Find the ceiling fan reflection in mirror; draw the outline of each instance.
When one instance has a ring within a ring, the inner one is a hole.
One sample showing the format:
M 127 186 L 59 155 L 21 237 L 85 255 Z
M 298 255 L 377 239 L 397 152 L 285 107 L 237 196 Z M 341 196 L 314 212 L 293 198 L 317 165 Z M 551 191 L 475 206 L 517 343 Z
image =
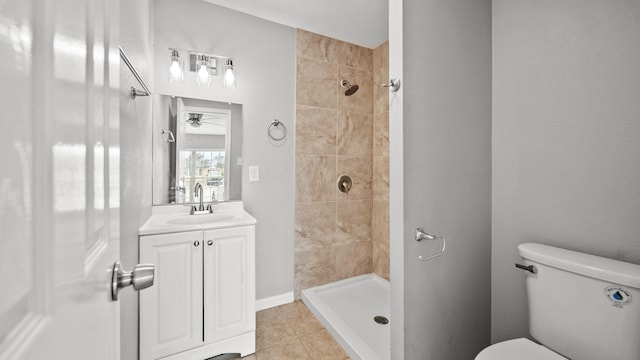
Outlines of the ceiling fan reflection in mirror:
M 187 125 L 186 132 L 192 134 L 221 135 L 226 135 L 228 119 L 229 114 L 226 112 L 196 112 L 191 111 L 183 113 Z
M 188 114 L 187 123 L 193 127 L 199 127 L 204 124 L 221 125 L 220 121 L 214 121 L 217 120 L 223 119 L 226 117 L 221 114 L 205 114 L 201 113 L 189 112 Z

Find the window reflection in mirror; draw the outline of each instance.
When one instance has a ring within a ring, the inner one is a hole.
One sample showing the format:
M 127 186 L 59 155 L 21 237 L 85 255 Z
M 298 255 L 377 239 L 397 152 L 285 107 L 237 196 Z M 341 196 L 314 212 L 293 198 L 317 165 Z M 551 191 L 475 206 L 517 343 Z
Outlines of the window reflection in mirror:
M 187 189 L 193 189 L 196 183 L 200 183 L 203 187 L 203 201 L 207 202 L 216 201 L 225 201 L 224 193 L 225 153 L 224 149 L 211 151 L 195 150 L 181 150 L 178 172 L 178 183 L 183 187 Z M 192 202 L 197 202 L 200 200 L 196 198 L 194 192 L 189 191 L 186 199 L 179 199 L 177 203 Z

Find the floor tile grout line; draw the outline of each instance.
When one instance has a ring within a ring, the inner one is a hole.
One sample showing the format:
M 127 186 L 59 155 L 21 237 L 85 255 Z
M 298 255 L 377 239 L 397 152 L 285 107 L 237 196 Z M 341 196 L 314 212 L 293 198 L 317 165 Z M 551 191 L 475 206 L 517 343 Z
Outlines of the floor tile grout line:
M 282 346 L 288 343 L 299 345 L 301 345 L 308 357 L 312 360 L 316 359 L 310 350 L 308 344 L 306 347 L 304 340 L 309 340 L 312 335 L 324 331 L 329 332 L 320 322 L 319 326 L 312 331 L 298 333 L 295 326 L 293 325 L 299 322 L 287 320 L 283 325 L 293 332 L 293 337 L 287 339 L 287 340 L 272 344 L 260 349 L 256 349 L 255 355 L 255 359 L 259 360 L 259 353 L 275 346 Z M 303 313 L 310 312 L 302 315 L 313 315 L 304 303 L 295 301 L 293 303 L 280 306 L 276 308 L 272 308 L 273 316 L 285 316 L 292 314 L 300 315 L 301 310 Z M 344 351 L 340 345 L 332 337 L 330 341 L 324 341 L 323 344 L 330 343 L 335 345 Z M 348 356 L 342 360 L 349 360 L 350 356 Z M 298 309 L 299 305 L 303 307 L 303 309 Z M 264 310 L 265 311 L 269 311 L 269 309 Z
M 307 354 L 311 360 L 315 360 L 314 358 L 307 347 L 307 345 L 306 347 L 304 343 L 301 339 L 301 343 Z

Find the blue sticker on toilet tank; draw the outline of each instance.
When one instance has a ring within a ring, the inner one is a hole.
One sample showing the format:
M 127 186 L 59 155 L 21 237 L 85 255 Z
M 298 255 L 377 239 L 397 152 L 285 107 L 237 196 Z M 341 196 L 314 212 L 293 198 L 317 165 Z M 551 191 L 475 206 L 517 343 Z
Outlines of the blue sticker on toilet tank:
M 632 302 L 632 297 L 630 291 L 624 288 L 616 286 L 610 286 L 605 289 L 605 295 L 613 302 L 613 306 L 617 307 L 622 308 Z
M 617 291 L 613 294 L 613 298 L 618 301 L 622 301 L 623 299 L 623 297 L 619 290 Z

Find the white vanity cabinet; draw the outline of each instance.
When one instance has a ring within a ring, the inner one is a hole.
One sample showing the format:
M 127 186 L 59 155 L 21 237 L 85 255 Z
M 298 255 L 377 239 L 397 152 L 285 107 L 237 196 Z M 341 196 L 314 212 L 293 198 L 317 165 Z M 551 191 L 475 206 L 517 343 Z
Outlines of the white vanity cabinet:
M 240 353 L 244 356 L 255 352 L 255 226 L 247 226 L 140 236 L 140 262 L 155 264 L 156 274 L 154 286 L 140 293 L 140 358 L 144 360 L 151 359 L 204 359 L 224 353 Z

